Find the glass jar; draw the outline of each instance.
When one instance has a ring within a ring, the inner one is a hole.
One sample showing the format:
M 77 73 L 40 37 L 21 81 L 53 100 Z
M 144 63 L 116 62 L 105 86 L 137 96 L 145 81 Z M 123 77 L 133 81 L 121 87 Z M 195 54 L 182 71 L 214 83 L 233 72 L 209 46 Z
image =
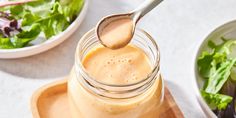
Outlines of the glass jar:
M 68 94 L 71 112 L 72 112 L 72 118 L 156 118 L 158 114 L 159 107 L 162 102 L 164 94 L 164 86 L 162 78 L 160 76 L 160 67 L 159 63 L 160 59 L 159 50 L 157 45 L 153 38 L 146 32 L 144 30 L 138 29 L 136 30 L 133 38 L 131 44 L 136 46 L 143 50 L 147 56 L 153 68 L 152 72 L 144 79 L 138 82 L 130 84 L 122 85 L 116 85 L 106 84 L 98 81 L 90 77 L 86 72 L 82 64 L 82 60 L 90 50 L 96 46 L 100 45 L 100 43 L 96 36 L 94 29 L 92 29 L 83 36 L 79 42 L 78 45 L 75 56 L 75 63 L 74 67 L 71 72 L 69 81 L 68 82 Z

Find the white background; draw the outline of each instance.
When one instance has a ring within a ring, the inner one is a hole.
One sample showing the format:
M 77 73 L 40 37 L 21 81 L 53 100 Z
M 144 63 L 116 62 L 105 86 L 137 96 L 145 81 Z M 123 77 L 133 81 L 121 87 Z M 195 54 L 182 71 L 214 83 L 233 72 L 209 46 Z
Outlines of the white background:
M 165 79 L 170 90 L 184 114 L 188 118 L 200 118 L 204 116 L 200 108 L 197 103 L 192 86 L 194 57 L 198 47 L 204 38 L 213 30 L 220 25 L 221 25 L 236 18 L 236 0 L 166 0 L 142 19 L 137 26 L 146 30 L 156 39 L 161 50 L 161 71 Z M 140 4 L 143 0 L 90 0 L 90 3 L 88 13 L 84 21 L 77 31 L 67 40 L 55 48 L 41 54 L 25 58 L 10 60 L 0 60 L 0 118 L 31 118 L 30 103 L 31 96 L 33 92 L 43 85 L 50 82 L 61 79 L 69 73 L 74 61 L 74 54 L 77 43 L 83 34 L 95 26 L 99 19 L 106 15 L 113 13 L 121 13 L 132 10 Z

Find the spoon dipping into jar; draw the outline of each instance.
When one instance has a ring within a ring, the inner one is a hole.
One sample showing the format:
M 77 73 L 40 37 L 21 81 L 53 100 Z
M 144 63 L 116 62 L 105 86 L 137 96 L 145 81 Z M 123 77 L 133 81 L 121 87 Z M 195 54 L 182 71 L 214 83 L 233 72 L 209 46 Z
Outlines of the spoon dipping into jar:
M 154 8 L 160 3 L 163 1 L 161 0 L 148 0 L 145 2 L 140 6 L 136 9 L 126 14 L 121 14 L 113 15 L 105 17 L 97 24 L 96 28 L 96 32 L 97 36 L 100 41 L 102 45 L 111 49 L 118 49 L 123 47 L 127 45 L 131 40 L 133 36 L 135 30 L 136 24 L 139 20 L 141 18 L 150 11 Z

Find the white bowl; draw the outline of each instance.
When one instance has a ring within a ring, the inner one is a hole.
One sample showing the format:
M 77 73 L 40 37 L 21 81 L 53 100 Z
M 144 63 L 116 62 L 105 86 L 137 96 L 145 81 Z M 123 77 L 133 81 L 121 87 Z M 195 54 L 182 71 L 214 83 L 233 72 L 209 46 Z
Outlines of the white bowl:
M 42 43 L 35 45 L 27 47 L 15 49 L 0 49 L 0 58 L 5 59 L 14 58 L 18 58 L 30 56 L 41 53 L 42 52 L 46 51 L 56 46 L 61 43 L 69 37 L 72 33 L 76 31 L 76 30 L 82 22 L 86 14 L 88 8 L 89 0 L 84 0 L 84 4 L 82 9 L 78 16 L 72 24 L 64 31 L 60 33 L 55 36 L 54 36 L 48 40 Z
M 197 60 L 200 55 L 201 55 L 202 51 L 209 50 L 211 49 L 207 46 L 208 41 L 211 40 L 216 43 L 216 44 L 221 42 L 221 41 L 220 37 L 223 36 L 227 39 L 228 38 L 232 38 L 236 39 L 236 20 L 233 21 L 229 22 L 219 27 L 209 34 L 201 44 L 199 47 L 199 48 L 195 57 L 194 72 L 195 76 L 195 80 L 193 82 L 194 87 L 197 98 L 200 105 L 204 112 L 207 116 L 208 117 L 213 118 L 217 117 L 210 108 L 201 96 L 199 89 L 202 88 L 203 84 L 203 78 L 199 75 L 197 67 Z

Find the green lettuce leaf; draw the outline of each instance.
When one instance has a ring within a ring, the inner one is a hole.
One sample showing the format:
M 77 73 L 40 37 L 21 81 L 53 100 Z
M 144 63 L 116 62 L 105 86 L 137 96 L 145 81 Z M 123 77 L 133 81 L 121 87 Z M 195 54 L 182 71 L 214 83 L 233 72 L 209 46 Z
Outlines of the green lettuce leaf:
M 0 48 L 3 49 L 21 48 L 25 46 L 31 41 L 35 39 L 40 33 L 41 32 L 40 25 L 41 24 L 34 24 L 28 29 L 30 30 L 25 30 L 13 37 L 7 38 L 0 38 Z
M 40 16 L 42 18 L 48 17 L 48 16 L 50 13 L 52 8 L 55 3 L 55 0 L 41 0 L 37 2 L 34 2 L 27 4 L 26 9 L 30 11 L 35 15 Z
M 215 70 L 210 70 L 215 68 L 212 68 L 216 66 L 215 65 L 213 62 L 212 64 L 213 58 L 214 53 L 210 53 L 205 51 L 201 53 L 203 54 L 198 58 L 198 63 L 197 61 L 198 67 L 199 72 L 202 77 L 206 78 L 210 77 L 210 73 Z
M 41 25 L 42 31 L 44 32 L 45 36 L 47 39 L 63 31 L 68 27 L 70 23 L 67 20 L 63 13 L 63 11 L 61 6 L 57 1 L 53 6 L 53 7 L 50 14 L 49 15 L 49 16 L 45 18 L 38 21 Z
M 41 19 L 41 17 L 35 14 L 34 14 L 30 11 L 25 11 L 23 17 L 23 19 L 21 25 L 24 26 L 29 26 L 36 22 L 40 19 Z
M 231 51 L 230 50 L 233 45 L 236 44 L 236 40 L 225 40 L 222 36 L 222 39 L 223 43 L 218 45 L 217 45 L 211 41 L 208 42 L 208 46 L 213 50 L 210 52 L 204 51 L 198 59 L 197 63 L 198 65 L 198 69 L 201 76 L 205 78 L 209 78 L 211 76 L 216 72 L 217 68 L 219 68 L 220 64 L 226 60 Z
M 77 15 L 81 10 L 83 6 L 84 2 L 84 0 L 60 0 L 60 2 L 62 6 L 64 13 L 64 15 L 68 18 L 70 22 L 74 21 Z
M 33 24 L 29 30 L 23 31 L 20 33 L 16 35 L 17 36 L 11 38 L 12 44 L 15 46 L 13 47 L 20 48 L 26 46 L 29 42 L 33 40 L 39 35 L 41 31 L 40 26 L 40 24 Z
M 212 108 L 210 109 L 214 109 L 216 108 L 220 110 L 224 110 L 227 106 L 232 100 L 233 98 L 230 96 L 225 95 L 221 94 L 216 94 L 208 93 L 204 91 L 201 91 L 201 94 L 202 96 L 210 107 Z
M 218 45 L 217 45 L 211 41 L 208 42 L 208 45 L 211 49 L 212 47 L 212 52 L 206 52 L 205 50 L 199 58 L 197 63 L 198 65 L 198 69 L 201 76 L 207 79 L 204 86 L 204 90 L 209 93 L 217 93 L 222 87 L 229 77 L 231 72 L 231 70 L 235 64 L 236 60 L 236 59 L 233 59 L 229 58 L 230 52 L 231 54 L 231 49 L 234 44 L 236 44 L 236 40 L 227 40 L 223 38 L 222 39 L 222 43 Z
M 11 15 L 15 16 L 13 17 L 19 19 L 22 17 L 23 17 L 24 11 L 25 10 L 23 5 L 16 5 L 18 6 L 14 6 L 10 7 L 10 11 Z
M 228 60 L 224 62 L 221 63 L 219 68 L 210 76 L 206 83 L 205 88 L 204 90 L 209 93 L 215 93 L 219 92 L 222 87 L 224 84 L 228 79 L 230 75 L 232 67 L 233 67 L 236 61 L 236 59 L 231 59 L 233 60 Z
M 0 48 L 3 49 L 11 49 L 15 48 L 11 42 L 10 38 L 0 38 Z

